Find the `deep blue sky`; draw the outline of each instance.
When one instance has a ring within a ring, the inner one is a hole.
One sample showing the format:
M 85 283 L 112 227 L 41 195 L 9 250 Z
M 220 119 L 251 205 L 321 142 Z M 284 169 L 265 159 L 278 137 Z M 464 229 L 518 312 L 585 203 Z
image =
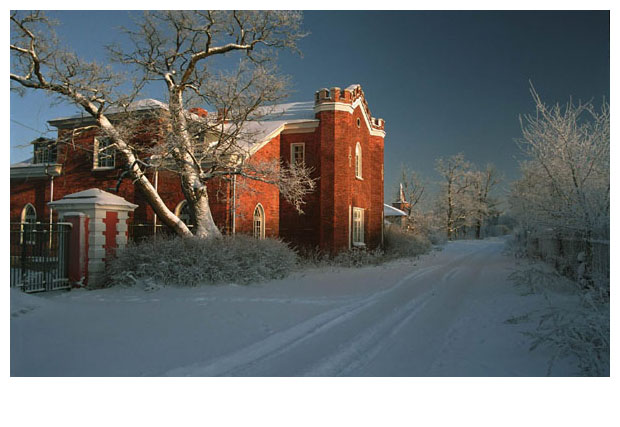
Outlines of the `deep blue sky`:
M 518 177 L 517 152 L 514 141 L 520 134 L 518 115 L 531 112 L 533 106 L 529 93 L 530 79 L 545 101 L 550 103 L 592 99 L 598 105 L 609 96 L 609 12 L 518 11 L 514 12 L 423 12 L 409 11 L 387 12 L 305 12 L 304 26 L 311 34 L 299 43 L 304 58 L 289 54 L 280 54 L 280 69 L 292 77 L 294 93 L 290 101 L 312 100 L 315 91 L 320 88 L 360 83 L 366 95 L 372 115 L 386 119 L 385 160 L 385 184 L 386 200 L 390 200 L 402 165 L 406 164 L 432 182 L 438 179 L 434 171 L 435 158 L 463 152 L 468 159 L 482 166 L 490 161 L 505 173 L 508 182 Z M 120 25 L 130 25 L 129 12 L 50 12 L 63 23 L 58 30 L 60 37 L 77 52 L 90 58 L 106 60 L 102 45 L 121 38 L 114 29 Z M 23 98 L 11 93 L 11 163 L 30 157 L 31 148 L 16 148 L 47 132 L 46 120 L 71 114 L 76 110 L 67 106 L 49 106 L 48 98 L 32 93 Z

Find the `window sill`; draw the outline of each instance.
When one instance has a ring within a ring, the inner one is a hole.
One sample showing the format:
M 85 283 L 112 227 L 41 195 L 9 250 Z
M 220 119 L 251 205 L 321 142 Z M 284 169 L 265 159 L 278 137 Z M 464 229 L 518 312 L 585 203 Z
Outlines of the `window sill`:
M 353 247 L 364 248 L 366 247 L 365 243 L 361 242 L 353 242 L 352 245 Z
M 115 168 L 115 166 L 108 166 L 104 167 L 95 167 L 91 170 L 94 171 L 105 171 L 114 170 Z
M 364 179 L 360 176 L 359 176 L 354 177 L 358 180 L 363 181 Z

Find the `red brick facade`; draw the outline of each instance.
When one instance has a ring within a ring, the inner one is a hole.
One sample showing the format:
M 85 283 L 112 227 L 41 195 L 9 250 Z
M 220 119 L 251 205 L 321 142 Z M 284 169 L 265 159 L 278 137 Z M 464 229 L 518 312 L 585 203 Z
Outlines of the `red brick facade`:
M 262 206 L 264 213 L 264 234 L 268 237 L 280 237 L 298 246 L 317 247 L 327 251 L 334 252 L 352 247 L 352 208 L 363 208 L 363 243 L 373 248 L 382 244 L 384 121 L 371 117 L 361 87 L 355 85 L 343 90 L 336 88 L 317 91 L 314 103 L 309 110 L 310 117 L 289 121 L 280 121 L 281 125 L 261 143 L 249 160 L 258 162 L 274 159 L 290 162 L 292 144 L 303 144 L 305 164 L 313 169 L 313 175 L 317 180 L 317 190 L 306 198 L 302 215 L 281 197 L 276 186 L 239 177 L 228 180 L 215 180 L 208 183 L 210 204 L 215 222 L 223 233 L 253 233 L 253 216 L 258 203 Z M 58 145 L 57 163 L 62 165 L 61 173 L 53 178 L 53 199 L 57 200 L 66 195 L 90 188 L 99 188 L 107 192 L 116 187 L 122 166 L 122 159 L 117 155 L 115 168 L 104 170 L 93 169 L 93 144 L 95 131 L 81 133 L 68 144 Z M 11 221 L 19 222 L 22 210 L 27 203 L 34 204 L 38 221 L 47 221 L 49 217 L 48 203 L 51 199 L 52 178 L 40 172 L 36 177 L 15 173 L 14 164 L 11 169 Z M 148 171 L 147 175 L 169 208 L 174 211 L 184 199 L 178 176 L 168 171 Z M 129 219 L 137 224 L 153 224 L 154 212 L 128 179 L 123 179 L 117 194 L 139 206 Z M 355 176 L 356 146 L 359 142 L 361 149 L 361 177 Z M 59 138 L 74 130 L 70 127 L 59 127 Z

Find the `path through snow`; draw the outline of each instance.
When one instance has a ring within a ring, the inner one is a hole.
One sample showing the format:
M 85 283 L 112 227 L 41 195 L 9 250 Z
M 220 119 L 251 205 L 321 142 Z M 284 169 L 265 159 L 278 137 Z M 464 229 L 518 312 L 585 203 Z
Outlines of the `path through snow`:
M 503 239 L 481 241 L 461 241 L 449 243 L 444 249 L 416 260 L 398 261 L 384 266 L 355 269 L 317 269 L 295 274 L 286 279 L 250 286 L 210 286 L 189 289 L 167 288 L 149 292 L 134 288 L 68 292 L 54 295 L 26 295 L 14 291 L 11 302 L 11 374 L 15 376 L 219 376 L 540 376 L 546 374 L 551 352 L 543 348 L 530 353 L 528 340 L 521 332 L 534 328 L 534 319 L 517 324 L 509 324 L 504 321 L 542 307 L 546 302 L 541 295 L 523 296 L 506 277 L 515 267 L 514 257 L 502 255 Z M 552 375 L 575 375 L 574 363 L 561 362 L 554 365 Z M 558 295 L 558 299 L 571 300 L 572 296 Z

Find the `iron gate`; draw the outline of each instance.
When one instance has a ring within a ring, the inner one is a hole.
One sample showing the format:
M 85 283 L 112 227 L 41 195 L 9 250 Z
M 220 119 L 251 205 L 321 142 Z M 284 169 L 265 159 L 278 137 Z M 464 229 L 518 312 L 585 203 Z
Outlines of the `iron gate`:
M 11 223 L 10 240 L 10 286 L 21 288 L 26 292 L 50 291 L 70 287 L 68 276 L 68 256 L 69 240 L 72 223 Z

